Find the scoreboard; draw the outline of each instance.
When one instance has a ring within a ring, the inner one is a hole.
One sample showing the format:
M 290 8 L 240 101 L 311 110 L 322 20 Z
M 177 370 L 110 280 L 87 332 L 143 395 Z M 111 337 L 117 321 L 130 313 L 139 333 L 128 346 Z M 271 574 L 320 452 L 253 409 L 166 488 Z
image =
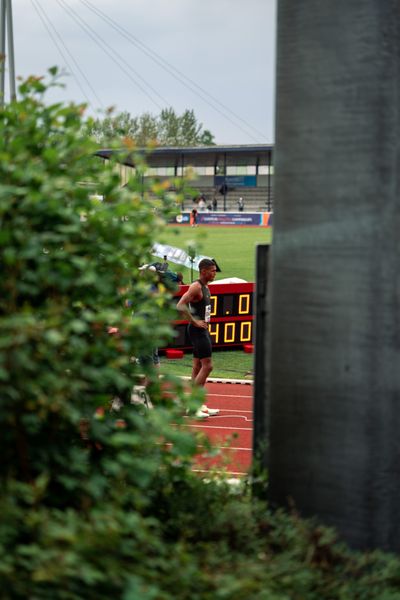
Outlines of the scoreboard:
M 254 283 L 244 283 L 222 284 L 214 283 L 209 285 L 211 297 L 211 320 L 209 326 L 209 331 L 212 341 L 213 348 L 226 348 L 240 346 L 246 343 L 252 343 L 253 337 L 253 305 Z M 176 338 L 168 344 L 170 348 L 187 349 L 192 348 L 187 332 L 188 321 L 179 320 L 174 323 Z M 186 292 L 189 286 L 181 286 L 174 297 L 176 301 Z

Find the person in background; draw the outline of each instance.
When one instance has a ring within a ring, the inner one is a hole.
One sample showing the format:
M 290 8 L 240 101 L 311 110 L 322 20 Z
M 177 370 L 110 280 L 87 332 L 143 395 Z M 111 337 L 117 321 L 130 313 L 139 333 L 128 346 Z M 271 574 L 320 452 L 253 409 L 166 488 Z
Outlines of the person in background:
M 132 384 L 131 390 L 118 391 L 112 399 L 110 407 L 112 411 L 119 411 L 125 406 L 129 404 L 142 404 L 148 408 L 152 408 L 153 406 L 147 391 L 147 387 L 149 383 L 148 375 L 140 375 L 140 384 Z M 151 364 L 158 371 L 160 367 L 160 359 L 157 347 L 153 347 L 148 354 L 137 357 L 131 357 L 131 361 L 146 368 Z M 142 272 L 147 271 L 156 273 L 156 267 L 153 265 L 145 264 L 138 269 Z M 110 326 L 108 330 L 109 335 L 120 336 L 118 328 Z M 153 282 L 149 291 L 154 294 L 157 290 L 157 283 Z M 132 308 L 132 301 L 126 298 L 125 303 L 126 308 Z
M 169 268 L 169 264 L 167 260 L 167 255 L 164 255 L 163 257 L 163 261 L 159 270 L 166 272 Z
M 228 187 L 226 183 L 224 183 L 220 186 L 219 191 L 220 194 L 225 196 L 228 192 Z
M 212 207 L 213 211 L 217 211 L 218 204 L 216 196 L 214 195 L 212 203 Z
M 204 386 L 213 368 L 212 361 L 212 346 L 210 334 L 208 329 L 210 320 L 211 309 L 210 292 L 208 284 L 214 280 L 216 274 L 217 268 L 214 262 L 210 259 L 205 258 L 200 261 L 199 266 L 199 278 L 191 284 L 189 288 L 183 295 L 177 304 L 177 308 L 189 322 L 188 329 L 189 337 L 193 347 L 192 382 L 199 386 Z M 197 411 L 196 416 L 203 418 L 219 414 L 219 409 L 211 409 L 204 405 Z
M 244 209 L 244 201 L 242 197 L 239 197 L 238 202 L 238 209 L 241 213 Z
M 196 208 L 193 208 L 190 215 L 190 225 L 193 227 L 197 227 L 198 225 L 197 219 L 198 217 L 198 212 Z
M 149 383 L 149 378 L 145 375 L 142 379 L 142 384 L 134 386 L 132 396 L 132 402 L 145 404 L 148 408 L 152 407 L 151 401 L 149 397 L 146 389 Z M 136 363 L 146 368 L 151 364 L 158 372 L 160 368 L 160 359 L 158 347 L 154 346 L 149 354 L 136 357 Z M 161 278 L 163 271 L 159 268 L 158 270 L 156 265 L 161 265 L 161 263 L 147 265 L 147 263 L 138 269 L 141 271 L 148 271 L 153 272 L 156 276 L 155 280 L 151 283 L 149 292 L 152 294 L 157 294 L 159 283 L 161 283 Z
M 166 271 L 161 273 L 161 282 L 165 284 L 168 289 L 177 285 L 185 285 L 183 281 L 183 275 L 180 271 L 176 273 L 169 270 Z

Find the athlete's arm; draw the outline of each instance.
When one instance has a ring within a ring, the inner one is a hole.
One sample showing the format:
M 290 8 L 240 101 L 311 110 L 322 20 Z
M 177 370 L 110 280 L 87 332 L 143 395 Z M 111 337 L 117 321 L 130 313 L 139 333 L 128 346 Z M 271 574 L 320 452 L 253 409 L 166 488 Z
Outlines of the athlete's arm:
M 198 302 L 203 298 L 202 290 L 201 286 L 199 282 L 194 282 L 189 288 L 182 296 L 177 304 L 177 309 L 189 322 L 197 327 L 207 329 L 208 327 L 206 322 L 195 318 L 192 314 L 188 305 L 192 302 Z

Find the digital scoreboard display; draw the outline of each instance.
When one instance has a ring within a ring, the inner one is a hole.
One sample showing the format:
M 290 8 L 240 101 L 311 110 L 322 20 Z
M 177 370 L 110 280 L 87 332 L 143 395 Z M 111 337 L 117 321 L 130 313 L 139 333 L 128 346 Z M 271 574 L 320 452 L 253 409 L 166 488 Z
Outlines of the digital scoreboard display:
M 253 341 L 253 305 L 254 283 L 245 283 L 223 284 L 214 283 L 209 285 L 211 296 L 211 320 L 209 326 L 209 330 L 214 348 L 223 348 L 239 346 Z M 175 339 L 169 343 L 169 347 L 180 349 L 191 349 L 191 344 L 187 332 L 188 321 L 176 321 L 174 327 L 176 334 Z M 187 290 L 189 286 L 181 286 L 179 290 L 175 295 L 176 303 Z

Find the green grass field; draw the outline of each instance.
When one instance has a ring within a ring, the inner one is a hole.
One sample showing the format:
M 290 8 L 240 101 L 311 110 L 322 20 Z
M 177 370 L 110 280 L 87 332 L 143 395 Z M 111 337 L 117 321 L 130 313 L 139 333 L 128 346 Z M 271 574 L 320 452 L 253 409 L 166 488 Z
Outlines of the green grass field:
M 271 244 L 272 232 L 271 228 L 245 227 L 207 227 L 201 226 L 197 228 L 169 226 L 166 232 L 157 242 L 164 243 L 187 250 L 188 246 L 194 247 L 197 254 L 202 254 L 213 257 L 221 268 L 221 273 L 217 274 L 216 280 L 228 277 L 238 277 L 250 282 L 255 282 L 255 256 L 257 244 Z M 220 378 L 239 379 L 251 379 L 253 370 L 253 355 L 244 353 L 242 349 L 231 351 L 214 351 L 213 356 L 214 370 L 211 376 Z M 172 373 L 178 376 L 191 376 L 191 354 L 186 354 L 182 360 L 168 360 L 163 357 L 161 359 L 163 373 Z M 172 270 L 183 272 L 185 284 L 191 282 L 190 270 L 179 266 L 170 264 Z M 197 271 L 192 275 L 197 278 Z
M 213 351 L 213 361 L 214 369 L 210 377 L 214 377 L 228 379 L 253 380 L 253 355 L 245 353 L 242 349 L 228 351 Z M 161 373 L 165 373 L 172 374 L 176 376 L 191 376 L 192 355 L 190 353 L 184 355 L 183 359 L 167 359 L 161 355 Z
M 155 241 L 164 243 L 187 250 L 189 245 L 195 248 L 197 254 L 213 257 L 221 269 L 221 273 L 217 273 L 217 279 L 229 277 L 238 277 L 250 282 L 255 282 L 255 254 L 257 244 L 267 244 L 271 243 L 272 232 L 271 228 L 252 227 L 233 227 L 201 226 L 194 228 L 187 226 L 169 226 L 165 234 Z M 185 283 L 191 283 L 190 270 L 173 264 L 170 269 L 183 272 Z M 196 271 L 194 278 L 198 277 Z

